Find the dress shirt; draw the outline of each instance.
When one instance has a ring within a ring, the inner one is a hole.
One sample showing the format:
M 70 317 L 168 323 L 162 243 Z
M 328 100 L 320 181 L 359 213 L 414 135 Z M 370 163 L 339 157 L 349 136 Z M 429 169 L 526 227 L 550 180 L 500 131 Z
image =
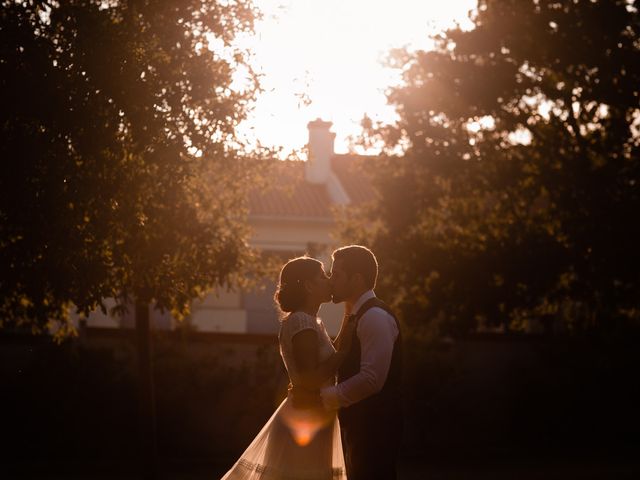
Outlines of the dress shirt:
M 350 406 L 380 391 L 385 384 L 390 366 L 394 345 L 399 333 L 398 327 L 394 318 L 384 310 L 378 307 L 373 307 L 366 311 L 359 321 L 356 330 L 356 334 L 360 342 L 361 349 L 360 370 L 357 374 L 334 386 L 325 387 L 321 391 L 321 396 L 326 409 L 333 410 Z M 362 295 L 354 305 L 351 313 L 356 314 L 360 307 L 368 300 L 376 297 L 372 289 Z

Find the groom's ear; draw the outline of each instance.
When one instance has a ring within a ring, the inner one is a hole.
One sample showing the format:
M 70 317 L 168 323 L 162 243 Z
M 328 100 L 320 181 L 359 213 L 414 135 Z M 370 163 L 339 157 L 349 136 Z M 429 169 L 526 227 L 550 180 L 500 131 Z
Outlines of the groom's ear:
M 352 275 L 351 280 L 359 286 L 361 286 L 364 282 L 364 277 L 361 273 L 357 272 Z

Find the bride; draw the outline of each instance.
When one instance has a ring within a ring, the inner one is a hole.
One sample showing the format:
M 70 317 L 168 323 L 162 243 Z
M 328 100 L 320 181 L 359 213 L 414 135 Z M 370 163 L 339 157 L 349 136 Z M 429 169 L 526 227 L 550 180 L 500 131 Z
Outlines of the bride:
M 331 290 L 328 277 L 321 262 L 310 257 L 300 257 L 289 261 L 282 267 L 275 299 L 283 315 L 280 326 L 279 337 L 280 352 L 289 376 L 290 386 L 288 395 L 232 468 L 225 475 L 222 480 L 249 480 L 266 479 L 289 480 L 346 480 L 339 424 L 335 411 L 328 411 L 323 408 L 319 393 L 320 388 L 335 383 L 336 372 L 346 355 L 355 327 L 354 321 L 344 321 L 336 341 L 332 342 L 321 320 L 317 316 L 320 305 L 331 300 Z

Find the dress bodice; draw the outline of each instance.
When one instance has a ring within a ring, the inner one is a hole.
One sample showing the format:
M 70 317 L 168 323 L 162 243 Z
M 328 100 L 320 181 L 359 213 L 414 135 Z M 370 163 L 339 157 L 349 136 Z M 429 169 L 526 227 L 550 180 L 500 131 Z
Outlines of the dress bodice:
M 298 371 L 293 353 L 292 338 L 298 333 L 304 330 L 312 330 L 317 332 L 318 342 L 318 358 L 319 362 L 325 361 L 331 354 L 335 352 L 332 342 L 321 319 L 300 311 L 297 311 L 290 314 L 282 320 L 279 333 L 279 342 L 281 355 L 289 376 L 290 382 L 294 385 L 296 385 Z M 328 384 L 334 383 L 334 380 L 329 380 Z

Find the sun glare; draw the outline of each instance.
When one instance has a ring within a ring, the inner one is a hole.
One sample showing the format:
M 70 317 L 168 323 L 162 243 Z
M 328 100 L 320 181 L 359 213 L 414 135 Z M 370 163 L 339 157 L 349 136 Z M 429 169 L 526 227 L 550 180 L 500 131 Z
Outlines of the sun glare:
M 307 446 L 312 442 L 318 432 L 331 423 L 332 419 L 332 415 L 328 412 L 323 410 L 309 409 L 297 409 L 292 407 L 291 403 L 286 403 L 281 411 L 284 424 L 288 427 L 292 439 L 300 446 Z
M 428 36 L 458 24 L 463 28 L 472 28 L 468 13 L 477 6 L 477 0 L 393 0 L 325 0 L 321 2 L 310 0 L 255 0 L 256 5 L 264 12 L 264 18 L 257 24 L 255 36 L 242 39 L 242 46 L 252 51 L 254 67 L 262 74 L 263 90 L 249 119 L 242 124 L 240 131 L 253 145 L 257 142 L 267 146 L 283 146 L 287 152 L 304 147 L 307 139 L 306 123 L 318 117 L 333 122 L 336 134 L 336 152 L 346 152 L 349 144 L 348 137 L 357 134 L 364 113 L 374 120 L 393 121 L 396 112 L 386 104 L 385 89 L 399 80 L 399 72 L 382 65 L 386 54 L 391 49 L 406 46 L 411 49 L 429 49 L 432 45 Z

